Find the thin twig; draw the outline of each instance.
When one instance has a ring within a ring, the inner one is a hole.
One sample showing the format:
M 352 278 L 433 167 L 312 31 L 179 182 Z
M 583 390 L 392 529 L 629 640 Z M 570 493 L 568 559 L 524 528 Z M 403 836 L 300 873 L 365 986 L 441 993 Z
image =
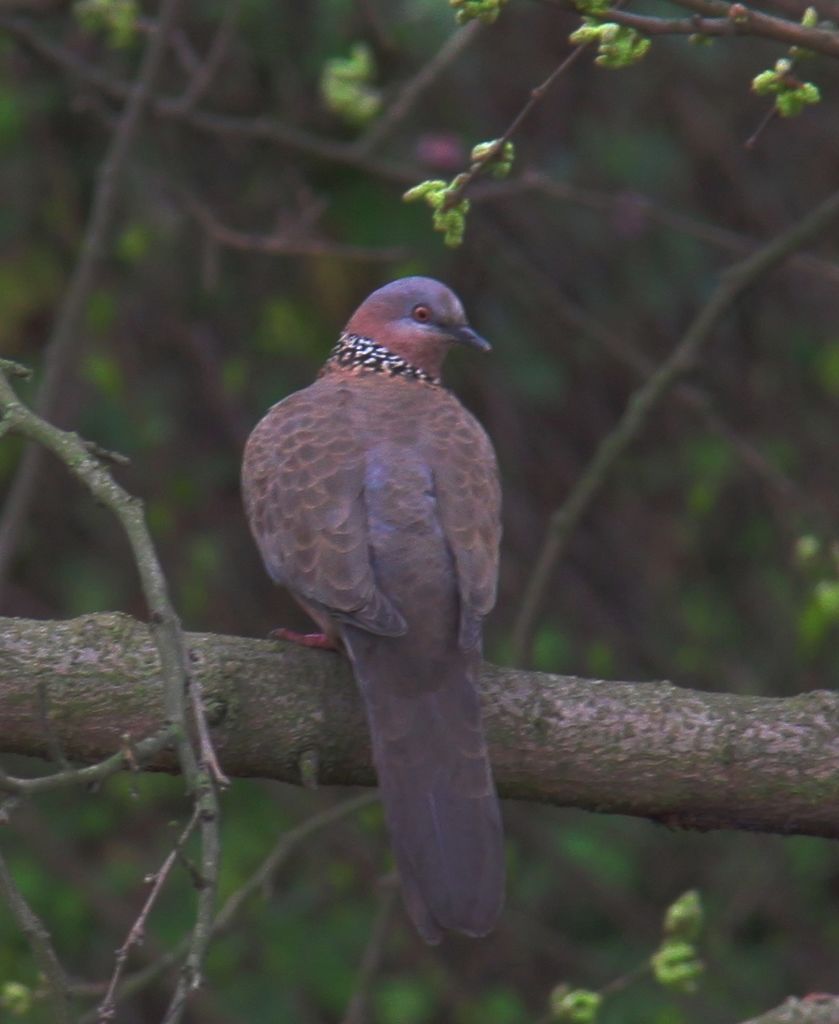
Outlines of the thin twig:
M 568 182 L 555 180 L 537 171 L 527 171 L 514 181 L 476 188 L 471 195 L 475 199 L 502 200 L 523 190 L 534 189 L 545 195 L 599 212 L 618 216 L 630 206 L 651 221 L 717 247 L 732 254 L 747 255 L 761 247 L 758 240 L 697 219 L 657 203 L 646 195 L 634 192 L 613 193 L 584 187 Z M 835 283 L 839 283 L 839 265 L 803 252 L 791 256 L 788 267 L 810 275 L 817 275 Z
M 105 996 L 97 1010 L 97 1024 L 106 1024 L 115 1018 L 115 994 L 125 968 L 131 949 L 143 941 L 147 919 L 179 855 L 198 823 L 200 810 L 196 804 L 190 819 L 159 869 L 151 878 L 152 886 L 140 912 L 131 927 L 121 947 L 117 950 L 114 969 Z
M 717 287 L 669 356 L 648 379 L 631 395 L 624 412 L 614 429 L 603 439 L 590 463 L 568 498 L 550 517 L 545 539 L 524 593 L 513 633 L 513 646 L 517 663 L 524 664 L 528 659 L 531 638 L 541 604 L 556 565 L 563 553 L 573 530 L 606 482 L 613 467 L 646 424 L 649 416 L 676 380 L 690 368 L 721 317 L 746 289 L 777 266 L 790 254 L 816 237 L 839 213 L 839 192 L 835 192 L 799 221 L 748 257 L 725 271 Z
M 469 171 L 459 176 L 457 185 L 446 191 L 446 197 L 441 209 L 451 209 L 460 202 L 464 192 L 477 178 L 490 168 L 497 157 L 503 152 L 505 144 L 511 139 L 526 118 L 549 90 L 556 80 L 573 66 L 590 45 L 588 43 L 575 47 L 541 84 L 533 88 L 528 99 L 513 119 L 504 132 L 484 154 L 481 158 L 473 163 Z
M 226 931 L 234 922 L 248 901 L 263 890 L 280 868 L 302 843 L 318 831 L 376 802 L 377 793 L 366 793 L 342 802 L 314 815 L 281 836 L 270 852 L 242 886 L 229 896 L 212 923 L 210 935 L 214 938 Z M 145 988 L 177 963 L 187 950 L 187 940 L 184 939 L 166 954 L 124 980 L 116 995 L 117 1002 Z M 80 1024 L 95 1024 L 95 1014 L 87 1014 L 81 1018 Z
M 29 905 L 17 886 L 4 858 L 0 855 L 0 890 L 15 920 L 28 941 L 34 958 L 47 984 L 56 1024 L 71 1024 L 68 983 L 65 974 L 54 948 L 48 931 Z
M 165 748 L 174 739 L 175 731 L 172 726 L 168 726 L 159 732 L 136 743 L 126 744 L 122 750 L 93 765 L 29 779 L 11 776 L 0 769 L 0 791 L 5 790 L 16 794 L 30 796 L 71 786 L 83 786 L 102 782 L 128 767 L 138 768 Z
M 532 256 L 510 231 L 503 231 L 488 218 L 483 219 L 482 230 L 489 233 L 495 250 L 502 256 L 513 257 L 518 280 L 522 263 L 527 271 L 529 284 L 537 287 L 540 301 L 553 308 L 563 322 L 598 342 L 606 352 L 642 379 L 649 377 L 655 370 L 655 362 L 627 338 L 611 329 L 566 295 L 556 281 L 533 261 Z M 693 410 L 715 434 L 723 438 L 744 466 L 793 507 L 798 514 L 802 514 L 824 529 L 829 529 L 823 507 L 805 495 L 792 479 L 766 459 L 749 440 L 732 427 L 713 406 L 707 394 L 698 388 L 683 381 L 674 386 L 673 396 Z
M 179 102 L 182 110 L 187 112 L 194 108 L 210 87 L 226 56 L 237 25 L 241 9 L 241 0 L 228 0 L 223 14 L 205 58 L 195 70 L 190 81 Z
M 211 738 L 206 717 L 206 710 L 203 703 L 203 696 L 200 682 L 193 674 L 189 680 L 189 696 L 193 719 L 199 739 L 199 747 L 201 764 L 216 784 L 221 787 L 226 787 L 230 785 L 230 781 L 223 771 L 218 760 Z
M 765 113 L 754 132 L 744 143 L 744 148 L 750 150 L 754 148 L 762 135 L 777 115 L 777 109 L 773 104 Z
M 97 270 L 105 251 L 108 233 L 115 211 L 119 183 L 139 127 L 142 113 L 149 98 L 167 46 L 167 40 L 183 0 L 164 0 L 159 20 L 159 31 L 151 37 L 144 54 L 138 75 L 127 96 L 125 106 L 98 172 L 91 209 L 77 261 L 57 314 L 44 359 L 44 372 L 34 407 L 45 420 L 52 418 L 61 389 L 65 386 L 81 337 L 81 327 L 87 300 L 94 283 Z M 0 593 L 3 588 L 34 494 L 44 453 L 38 445 L 28 445 L 24 453 L 0 516 Z
M 480 33 L 482 26 L 476 19 L 458 31 L 450 35 L 434 56 L 423 65 L 416 74 L 403 88 L 389 107 L 354 144 L 355 151 L 361 154 L 369 154 L 402 123 L 424 93 L 457 58 L 463 51 Z
M 214 241 L 231 249 L 283 255 L 330 255 L 348 259 L 379 261 L 391 261 L 404 258 L 406 254 L 405 247 L 374 247 L 337 243 L 331 241 L 297 237 L 296 230 L 285 228 L 270 234 L 262 234 L 243 232 L 223 224 L 209 208 L 189 192 L 180 188 L 179 193 L 187 210 Z

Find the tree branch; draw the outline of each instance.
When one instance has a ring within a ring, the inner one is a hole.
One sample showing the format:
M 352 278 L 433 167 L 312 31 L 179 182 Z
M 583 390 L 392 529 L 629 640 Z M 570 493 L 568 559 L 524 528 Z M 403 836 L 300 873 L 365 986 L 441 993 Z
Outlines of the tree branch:
M 825 996 L 808 996 L 801 999 L 791 998 L 779 1006 L 758 1017 L 742 1022 L 742 1024 L 835 1024 L 839 1017 L 839 996 L 823 995 Z
M 356 168 L 402 185 L 407 185 L 416 181 L 417 171 L 411 167 L 377 159 L 356 149 L 354 144 L 321 137 L 273 118 L 260 116 L 239 116 L 184 108 L 180 97 L 157 97 L 150 99 L 149 110 L 155 117 L 183 122 L 200 133 L 224 138 L 268 142 L 315 158 Z M 28 47 L 37 56 L 111 99 L 120 101 L 126 98 L 132 88 L 129 83 L 89 63 L 40 32 L 25 18 L 0 14 L 0 29 Z
M 784 700 L 690 691 L 667 684 L 593 681 L 484 665 L 482 688 L 492 759 L 500 791 L 505 796 L 649 818 L 672 826 L 703 829 L 732 828 L 839 838 L 839 694 L 817 691 Z M 215 714 L 214 741 L 224 767 L 231 775 L 301 782 L 301 765 L 312 751 L 317 752 L 321 784 L 371 785 L 374 777 L 363 711 L 348 667 L 340 656 L 270 641 L 187 633 L 191 665 Z M 62 622 L 0 619 L 0 750 L 46 758 L 49 754 L 37 697 L 38 683 L 49 683 L 53 725 L 67 757 L 79 762 L 98 761 L 121 748 L 124 734 L 140 738 L 153 732 L 163 716 L 163 688 L 150 627 L 123 614 L 105 613 Z M 157 768 L 176 771 L 174 755 L 164 752 L 152 760 Z
M 613 22 L 634 28 L 646 35 L 700 35 L 712 37 L 745 36 L 767 38 L 792 46 L 808 49 L 828 56 L 839 57 L 839 34 L 834 29 L 806 28 L 799 23 L 776 17 L 737 5 L 704 1 L 672 0 L 675 4 L 700 12 L 690 18 L 674 19 L 635 14 L 616 9 L 610 9 L 597 16 L 598 21 Z
M 797 22 L 777 17 L 746 7 L 741 3 L 730 4 L 724 0 L 672 0 L 676 5 L 692 11 L 701 17 L 726 19 L 731 23 L 730 34 L 767 38 L 834 57 L 839 56 L 839 32 L 832 29 L 818 28 L 806 28 Z

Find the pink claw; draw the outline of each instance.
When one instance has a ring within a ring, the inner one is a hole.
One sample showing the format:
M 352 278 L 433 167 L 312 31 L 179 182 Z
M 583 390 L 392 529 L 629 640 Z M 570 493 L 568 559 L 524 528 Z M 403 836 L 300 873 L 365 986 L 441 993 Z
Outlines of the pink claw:
M 306 634 L 283 627 L 271 631 L 269 635 L 273 638 L 283 640 L 310 648 L 329 650 L 339 650 L 333 641 L 324 633 L 316 633 Z

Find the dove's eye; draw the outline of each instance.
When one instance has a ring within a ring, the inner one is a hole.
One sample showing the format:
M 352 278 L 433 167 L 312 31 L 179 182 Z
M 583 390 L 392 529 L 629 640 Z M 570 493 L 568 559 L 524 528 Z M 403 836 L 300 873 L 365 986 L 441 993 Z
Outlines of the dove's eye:
M 413 308 L 412 313 L 413 318 L 418 322 L 423 323 L 428 322 L 430 318 L 430 312 L 427 306 L 420 304 Z

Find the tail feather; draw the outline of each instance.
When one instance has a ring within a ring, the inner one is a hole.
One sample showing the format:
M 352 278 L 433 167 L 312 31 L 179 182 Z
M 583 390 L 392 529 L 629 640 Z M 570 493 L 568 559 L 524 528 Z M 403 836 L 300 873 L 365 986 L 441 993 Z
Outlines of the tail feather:
M 406 656 L 405 639 L 375 637 L 346 625 L 341 630 L 366 705 L 380 789 L 406 906 L 421 935 L 430 943 L 439 942 L 442 929 L 453 929 L 475 937 L 485 935 L 496 923 L 504 900 L 504 856 L 501 820 L 480 719 L 480 707 L 473 680 L 477 667 L 477 654 L 462 653 L 439 660 Z

